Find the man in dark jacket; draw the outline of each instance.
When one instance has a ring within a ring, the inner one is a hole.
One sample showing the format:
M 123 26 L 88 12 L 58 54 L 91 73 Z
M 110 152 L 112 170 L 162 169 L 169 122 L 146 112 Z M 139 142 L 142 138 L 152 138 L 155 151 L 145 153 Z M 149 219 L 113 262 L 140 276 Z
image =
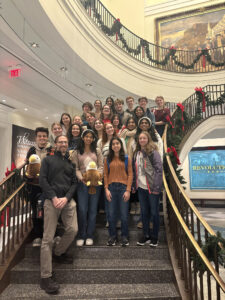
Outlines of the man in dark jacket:
M 76 204 L 73 198 L 77 184 L 75 173 L 75 167 L 69 159 L 69 156 L 67 151 L 68 147 L 68 138 L 62 135 L 57 137 L 55 141 L 56 147 L 55 155 L 46 157 L 42 163 L 39 182 L 43 192 L 45 200 L 44 203 L 44 231 L 41 248 L 41 279 L 40 286 L 48 293 L 57 293 L 59 289 L 59 285 L 54 280 L 52 276 L 52 246 L 59 216 L 61 216 L 65 231 L 60 241 L 55 247 L 53 257 L 56 262 L 61 263 L 72 263 L 73 258 L 66 253 L 68 248 L 74 239 L 78 229 L 77 224 Z

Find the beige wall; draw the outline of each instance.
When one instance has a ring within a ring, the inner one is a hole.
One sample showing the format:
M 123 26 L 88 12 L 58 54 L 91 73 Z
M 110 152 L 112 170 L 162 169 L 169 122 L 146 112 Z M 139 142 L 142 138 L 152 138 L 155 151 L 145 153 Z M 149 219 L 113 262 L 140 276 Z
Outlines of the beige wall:
M 12 113 L 11 118 L 11 124 L 12 124 L 23 127 L 30 129 L 34 129 L 37 127 L 48 127 L 49 125 L 48 123 L 42 120 L 40 122 L 40 120 L 20 112 L 15 112 L 17 113 Z
M 142 37 L 143 37 L 144 31 L 144 0 L 102 0 L 103 5 L 108 9 L 115 18 L 119 18 L 122 24 L 130 30 L 136 34 Z

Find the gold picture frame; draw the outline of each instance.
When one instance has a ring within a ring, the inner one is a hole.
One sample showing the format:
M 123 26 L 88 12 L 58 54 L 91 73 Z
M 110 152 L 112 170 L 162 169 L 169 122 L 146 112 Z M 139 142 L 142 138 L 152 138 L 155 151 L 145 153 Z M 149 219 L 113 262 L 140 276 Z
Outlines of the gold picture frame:
M 209 49 L 225 46 L 225 4 L 214 5 L 214 6 L 199 8 L 201 9 L 194 10 L 156 19 L 155 22 L 156 32 L 155 40 L 156 44 L 162 47 L 167 48 L 174 47 L 179 50 L 198 50 L 207 48 L 211 48 Z

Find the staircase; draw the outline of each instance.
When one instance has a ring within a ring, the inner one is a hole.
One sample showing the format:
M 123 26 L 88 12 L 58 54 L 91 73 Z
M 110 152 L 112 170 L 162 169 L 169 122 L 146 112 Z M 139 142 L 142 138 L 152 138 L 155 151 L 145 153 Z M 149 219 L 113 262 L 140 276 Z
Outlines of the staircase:
M 161 224 L 159 238 L 159 245 L 156 249 L 152 248 L 148 245 L 144 246 L 136 246 L 136 243 L 143 230 L 137 229 L 136 225 L 139 215 L 134 215 L 130 216 L 130 246 L 126 247 L 117 246 L 109 247 L 105 245 L 108 239 L 108 230 L 104 227 L 105 221 L 105 216 L 100 214 L 97 219 L 96 236 L 94 246 L 76 247 L 74 242 L 71 246 L 69 251 L 74 252 L 74 260 L 72 265 L 53 264 L 53 270 L 55 271 L 57 280 L 60 284 L 60 294 L 51 297 L 57 299 L 158 299 L 177 300 L 181 298 L 177 290 L 175 278 L 169 256 L 163 222 L 163 215 L 160 216 Z M 39 287 L 40 273 L 40 248 L 32 248 L 31 244 L 25 246 L 25 258 L 11 270 L 11 279 L 10 284 L 1 294 L 0 299 L 30 299 L 34 298 L 43 299 L 47 299 L 50 297 Z

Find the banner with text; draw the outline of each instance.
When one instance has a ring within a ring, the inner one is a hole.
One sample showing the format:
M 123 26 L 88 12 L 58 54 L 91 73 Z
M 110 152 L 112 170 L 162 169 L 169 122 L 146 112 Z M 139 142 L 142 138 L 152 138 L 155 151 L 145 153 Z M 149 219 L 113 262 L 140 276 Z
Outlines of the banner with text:
M 225 150 L 205 150 L 201 151 L 191 151 L 189 154 L 189 163 L 190 185 L 190 189 L 225 189 Z
M 13 125 L 12 130 L 12 163 L 13 161 L 17 168 L 18 167 L 24 163 L 26 156 L 27 152 L 31 146 L 34 146 L 35 142 L 35 134 L 34 130 L 29 129 L 15 125 Z

